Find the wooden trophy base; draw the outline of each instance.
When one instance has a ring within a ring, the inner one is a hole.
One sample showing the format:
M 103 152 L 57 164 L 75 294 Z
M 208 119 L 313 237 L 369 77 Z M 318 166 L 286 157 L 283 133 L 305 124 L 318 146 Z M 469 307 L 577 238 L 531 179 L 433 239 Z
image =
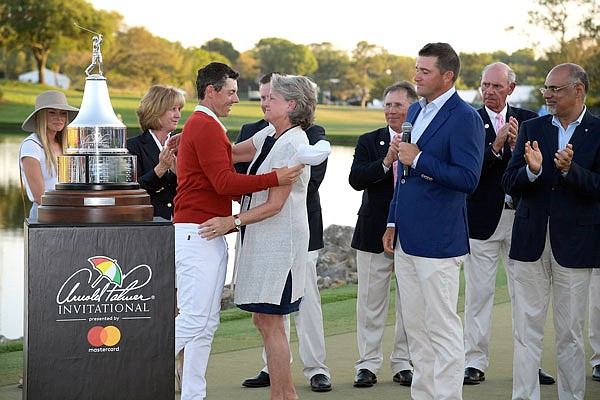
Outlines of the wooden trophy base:
M 152 221 L 154 211 L 150 201 L 150 197 L 144 189 L 125 189 L 123 190 L 54 190 L 46 191 L 42 197 L 41 204 L 38 208 L 38 222 L 62 224 L 69 223 L 120 223 Z

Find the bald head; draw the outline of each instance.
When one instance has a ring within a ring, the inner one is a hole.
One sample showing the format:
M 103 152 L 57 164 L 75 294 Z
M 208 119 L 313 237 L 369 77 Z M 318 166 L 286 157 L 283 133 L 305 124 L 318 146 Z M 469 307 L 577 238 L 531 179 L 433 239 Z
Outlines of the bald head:
M 501 112 L 506 105 L 506 99 L 513 92 L 516 85 L 515 73 L 508 65 L 499 62 L 487 65 L 483 70 L 481 80 L 481 88 L 484 106 L 497 113 Z

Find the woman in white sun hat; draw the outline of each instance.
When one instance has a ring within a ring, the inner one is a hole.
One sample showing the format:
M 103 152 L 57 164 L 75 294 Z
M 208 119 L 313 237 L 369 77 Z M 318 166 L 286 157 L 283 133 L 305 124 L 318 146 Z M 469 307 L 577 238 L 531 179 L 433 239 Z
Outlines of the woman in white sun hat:
M 21 174 L 28 198 L 33 204 L 28 217 L 32 219 L 37 219 L 37 208 L 41 201 L 42 194 L 47 190 L 52 190 L 57 182 L 57 157 L 66 150 L 66 127 L 76 116 L 79 110 L 69 105 L 63 92 L 52 90 L 39 94 L 36 98 L 35 109 L 22 124 L 22 129 L 28 132 L 33 132 L 22 143 L 19 156 L 19 162 Z

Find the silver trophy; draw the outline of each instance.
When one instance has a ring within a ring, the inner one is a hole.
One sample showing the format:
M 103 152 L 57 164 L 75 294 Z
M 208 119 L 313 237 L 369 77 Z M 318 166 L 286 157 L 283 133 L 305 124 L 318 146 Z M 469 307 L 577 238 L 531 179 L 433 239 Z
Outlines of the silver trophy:
M 94 34 L 93 41 L 92 61 L 85 71 L 87 76 L 80 110 L 77 116 L 67 127 L 67 149 L 64 155 L 58 157 L 58 180 L 57 189 L 117 189 L 138 188 L 137 179 L 136 156 L 130 155 L 126 147 L 126 127 L 115 114 L 111 104 L 106 80 L 102 72 L 102 56 L 100 47 L 103 36 L 99 33 L 79 27 Z M 96 66 L 99 70 L 97 74 L 91 74 Z

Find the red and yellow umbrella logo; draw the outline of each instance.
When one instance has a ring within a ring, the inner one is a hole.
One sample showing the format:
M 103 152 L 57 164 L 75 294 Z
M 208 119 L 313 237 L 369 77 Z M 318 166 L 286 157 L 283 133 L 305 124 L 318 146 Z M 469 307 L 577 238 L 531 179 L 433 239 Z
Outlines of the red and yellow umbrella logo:
M 122 273 L 121 269 L 116 260 L 103 256 L 95 256 L 88 259 L 94 268 L 100 272 L 100 276 L 96 280 L 91 286 L 93 288 L 104 278 L 108 279 L 110 282 L 115 283 L 119 287 L 121 287 L 122 279 Z

